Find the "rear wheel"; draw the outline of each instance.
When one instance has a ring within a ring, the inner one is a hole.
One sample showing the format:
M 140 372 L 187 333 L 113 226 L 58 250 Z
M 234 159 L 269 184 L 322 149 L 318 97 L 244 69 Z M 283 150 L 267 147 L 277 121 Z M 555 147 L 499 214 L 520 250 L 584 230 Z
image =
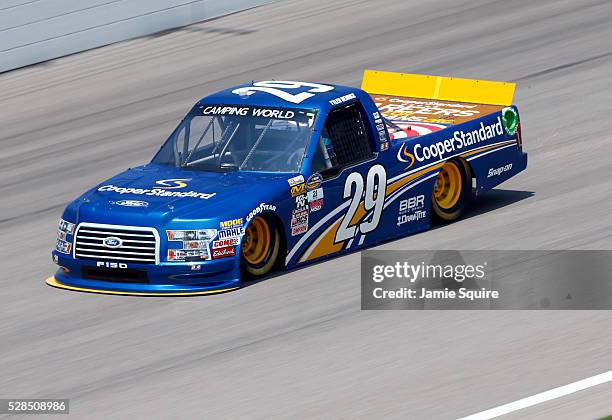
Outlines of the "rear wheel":
M 274 222 L 263 216 L 256 216 L 248 225 L 242 241 L 241 252 L 242 267 L 250 276 L 262 276 L 268 274 L 274 267 L 278 259 L 280 246 L 280 233 L 278 228 Z
M 471 186 L 469 172 L 469 167 L 463 162 L 454 160 L 446 162 L 440 171 L 436 179 L 432 195 L 432 207 L 435 218 L 444 222 L 451 222 L 457 220 L 463 213 L 469 201 Z

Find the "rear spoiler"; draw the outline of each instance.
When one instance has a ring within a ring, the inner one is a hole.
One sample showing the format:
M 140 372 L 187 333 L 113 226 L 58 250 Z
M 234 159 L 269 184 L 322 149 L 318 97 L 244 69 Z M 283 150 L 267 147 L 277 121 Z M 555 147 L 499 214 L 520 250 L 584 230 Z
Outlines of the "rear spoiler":
M 440 100 L 507 106 L 512 105 L 515 88 L 515 83 L 500 82 L 413 74 L 408 74 L 370 70 L 365 70 L 361 88 L 369 93 L 376 94 Z

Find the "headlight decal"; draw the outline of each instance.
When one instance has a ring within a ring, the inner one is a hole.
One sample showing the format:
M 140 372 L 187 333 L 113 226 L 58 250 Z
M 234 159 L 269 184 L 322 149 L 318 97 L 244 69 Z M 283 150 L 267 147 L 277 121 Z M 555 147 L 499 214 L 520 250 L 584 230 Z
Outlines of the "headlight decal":
M 57 237 L 55 247 L 55 251 L 65 254 L 70 254 L 72 249 L 72 245 L 71 240 L 68 239 L 68 236 L 73 235 L 75 231 L 75 224 L 67 221 L 60 217 L 58 224 L 57 231 Z
M 203 229 L 199 230 L 166 230 L 168 241 L 180 243 L 180 248 L 168 249 L 167 258 L 168 261 L 193 261 L 210 260 L 210 243 L 217 235 L 217 229 Z

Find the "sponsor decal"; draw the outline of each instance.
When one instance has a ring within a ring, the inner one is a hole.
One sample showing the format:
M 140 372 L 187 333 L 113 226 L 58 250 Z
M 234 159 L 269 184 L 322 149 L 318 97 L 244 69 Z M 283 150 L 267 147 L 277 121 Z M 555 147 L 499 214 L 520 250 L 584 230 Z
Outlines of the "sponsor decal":
M 389 149 L 389 142 L 387 141 L 380 143 L 380 147 L 381 151 L 385 151 Z
M 306 184 L 306 186 L 308 190 L 312 190 L 318 188 L 321 184 L 323 180 L 322 174 L 316 173 L 310 176 Z
M 379 132 L 382 131 L 384 132 L 384 125 L 381 123 L 377 124 L 376 123 L 376 128 Z
M 338 105 L 356 98 L 355 94 L 353 93 L 349 93 L 349 94 L 330 100 L 329 103 L 333 106 Z
M 420 220 L 426 217 L 425 204 L 425 195 L 420 195 L 415 197 L 411 197 L 407 199 L 401 200 L 399 203 L 399 208 L 397 222 L 398 227 L 406 223 L 414 221 Z
M 167 191 L 167 189 L 180 188 L 184 187 L 168 187 L 164 189 L 161 187 L 156 187 L 152 189 L 148 189 L 128 187 L 120 187 L 112 185 L 106 185 L 99 187 L 97 191 L 102 192 L 114 192 L 122 195 L 124 194 L 141 195 L 163 197 L 173 197 L 184 198 L 189 197 L 205 199 L 209 199 L 215 196 L 217 193 L 202 193 L 194 191 L 184 191 L 180 192 L 176 191 Z
M 71 250 L 72 244 L 69 242 L 64 241 L 60 239 L 56 239 L 56 250 L 61 253 L 65 254 L 69 254 Z
M 382 124 L 383 122 L 383 120 L 379 118 L 377 118 L 376 120 L 375 118 L 375 123 L 378 124 Z
M 111 236 L 112 237 L 107 237 L 103 239 L 103 245 L 108 248 L 117 248 L 121 247 L 123 242 L 122 239 L 117 237 Z
M 413 213 L 408 215 L 404 214 L 405 215 L 399 215 L 398 218 L 397 226 L 401 226 L 405 223 L 421 220 L 425 218 L 426 216 L 426 211 L 422 210 L 418 210 L 420 211 L 416 211 Z
M 408 163 L 405 169 L 410 168 L 417 161 L 422 163 L 432 159 L 436 159 L 443 160 L 445 156 L 479 143 L 485 142 L 503 134 L 501 116 L 493 124 L 486 125 L 482 121 L 478 129 L 466 132 L 459 130 L 454 131 L 452 137 L 428 145 L 424 145 L 417 143 L 412 146 L 412 154 L 409 150 L 411 144 L 407 143 L 402 144 L 398 151 L 397 158 L 400 162 Z
M 108 262 L 99 261 L 95 263 L 97 267 L 111 268 L 116 269 L 124 269 L 128 268 L 128 263 Z
M 52 259 L 55 264 L 59 264 L 59 259 L 57 255 L 55 254 L 53 254 L 52 257 Z
M 291 235 L 294 236 L 295 236 L 306 233 L 308 229 L 308 226 L 306 225 L 300 225 L 291 228 Z
M 308 209 L 302 209 L 298 210 L 293 210 L 292 214 L 291 225 L 292 227 L 301 224 L 308 224 Z
M 232 228 L 224 229 L 220 231 L 219 230 L 218 237 L 219 240 L 229 238 L 240 237 L 244 235 L 245 231 L 243 227 L 234 227 Z
M 380 113 L 378 112 L 374 112 L 373 115 L 374 119 L 379 119 L 380 117 Z
M 403 143 L 399 150 L 398 149 L 397 159 L 401 162 L 406 163 L 408 164 L 405 169 L 411 168 L 414 163 L 415 159 L 413 154 L 409 152 L 409 143 Z
M 516 111 L 513 107 L 507 107 L 502 110 L 502 120 L 503 126 L 508 135 L 512 136 L 516 133 L 518 126 L 518 115 Z
M 227 238 L 213 241 L 212 248 L 215 249 L 230 247 L 237 246 L 239 243 L 239 238 L 237 237 L 231 237 Z
M 255 117 L 261 117 L 275 119 L 291 119 L 295 116 L 295 112 L 290 110 L 273 109 L 269 108 L 253 107 L 225 106 L 207 106 L 202 109 L 202 115 L 233 115 L 244 116 L 251 115 Z
M 291 187 L 290 192 L 292 197 L 295 197 L 299 195 L 307 193 L 306 192 L 306 184 L 304 183 L 300 183 L 302 184 L 298 184 Z
M 121 201 L 111 202 L 111 203 L 116 205 L 128 207 L 148 207 L 149 203 L 145 201 L 133 200 L 119 200 Z
M 296 185 L 300 184 L 304 182 L 304 178 L 303 175 L 299 175 L 292 178 L 288 179 L 288 184 L 292 187 Z
M 401 200 L 399 203 L 399 208 L 397 220 L 397 225 L 398 227 L 406 223 L 423 219 L 426 217 L 425 204 L 425 195 L 420 195 L 415 197 L 411 197 L 407 199 Z
M 75 224 L 66 221 L 62 219 L 59 220 L 58 228 L 59 230 L 67 232 L 68 234 L 72 234 L 74 232 Z
M 308 191 L 307 195 L 308 199 L 309 202 L 316 201 L 316 200 L 324 198 L 324 195 L 323 188 L 317 188 L 317 189 L 309 191 Z
M 471 120 L 478 117 L 499 111 L 499 106 L 443 101 L 426 99 L 398 97 L 383 95 L 375 95 L 373 99 L 381 113 L 388 119 L 394 122 L 399 121 L 422 122 L 437 123 L 455 125 Z
M 405 223 L 412 222 L 423 219 L 427 216 L 427 212 L 425 210 L 425 196 L 421 194 L 415 197 L 411 197 L 404 200 L 400 201 L 399 205 L 399 209 L 397 217 L 397 226 L 399 227 Z
M 213 249 L 212 253 L 212 257 L 213 259 L 217 259 L 236 256 L 236 251 L 235 247 L 224 247 L 226 248 Z
M 250 107 L 226 106 L 207 106 L 202 109 L 202 115 L 234 115 L 247 116 L 249 112 Z
M 310 212 L 314 212 L 319 210 L 323 207 L 324 201 L 323 199 L 319 199 L 309 202 L 309 206 Z
M 200 271 L 201 269 L 201 265 L 199 264 L 195 264 L 190 266 L 191 271 Z
M 292 214 L 291 223 L 291 228 L 292 236 L 294 236 L 305 233 L 308 229 L 308 225 L 309 211 L 307 206 L 305 209 L 297 210 L 293 210 Z
M 222 229 L 226 229 L 235 227 L 239 227 L 243 226 L 244 222 L 242 217 L 237 219 L 229 220 L 220 222 L 220 228 Z
M 301 195 L 296 197 L 295 196 L 296 208 L 297 209 L 299 209 L 305 207 L 307 204 L 307 200 L 306 195 Z
M 177 189 L 184 188 L 188 186 L 187 182 L 191 181 L 191 179 L 168 179 L 164 180 L 160 180 L 156 181 L 157 187 L 155 188 L 168 189 Z
M 257 215 L 265 211 L 269 211 L 273 212 L 276 211 L 276 206 L 264 203 L 260 203 L 259 206 L 252 210 L 246 218 L 247 222 Z
M 490 168 L 488 172 L 487 178 L 498 176 L 505 172 L 510 171 L 512 168 L 512 163 L 510 163 L 502 167 L 496 168 Z
M 448 126 L 441 124 L 427 123 L 413 122 L 409 123 L 403 122 L 394 122 L 395 126 L 390 133 L 391 140 L 398 140 L 406 138 L 417 137 L 432 133 L 446 128 Z
M 399 206 L 399 211 L 402 212 L 410 211 L 424 208 L 424 203 L 425 195 L 418 195 L 420 196 L 413 197 L 406 199 L 400 201 Z
M 291 119 L 295 117 L 295 112 L 290 110 L 271 109 L 263 108 L 253 108 L 252 113 L 253 117 L 261 117 L 273 119 Z

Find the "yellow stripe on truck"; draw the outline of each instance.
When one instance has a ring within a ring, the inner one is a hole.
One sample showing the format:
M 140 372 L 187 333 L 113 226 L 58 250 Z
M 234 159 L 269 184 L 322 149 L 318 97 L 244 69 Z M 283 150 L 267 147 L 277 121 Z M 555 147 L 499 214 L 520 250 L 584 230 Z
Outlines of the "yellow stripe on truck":
M 207 291 L 183 292 L 141 292 L 119 291 L 85 288 L 67 285 L 60 282 L 54 277 L 50 277 L 46 279 L 46 283 L 50 286 L 57 288 L 76 291 L 100 294 L 120 295 L 127 296 L 140 296 L 155 297 L 159 296 L 170 297 L 193 296 L 217 294 L 239 289 L 237 287 Z
M 365 70 L 361 88 L 370 94 L 377 94 L 460 102 L 508 106 L 512 104 L 516 83 L 477 80 L 448 77 L 400 73 L 369 70 Z

